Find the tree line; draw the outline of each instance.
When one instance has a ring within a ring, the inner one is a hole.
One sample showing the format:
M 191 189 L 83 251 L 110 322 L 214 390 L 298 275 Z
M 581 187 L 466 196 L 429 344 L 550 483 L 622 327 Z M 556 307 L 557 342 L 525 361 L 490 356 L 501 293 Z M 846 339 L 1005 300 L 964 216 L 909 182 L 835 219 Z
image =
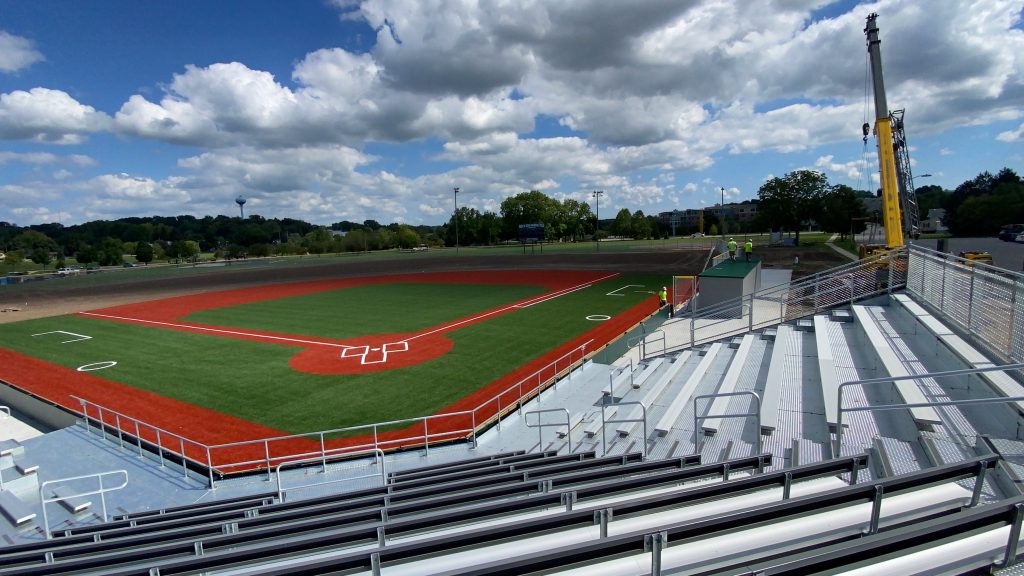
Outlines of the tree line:
M 518 241 L 521 224 L 543 224 L 546 241 L 573 242 L 615 237 L 641 239 L 669 237 L 673 230 L 662 218 L 623 208 L 600 224 L 588 203 L 569 198 L 560 201 L 533 189 L 504 199 L 498 213 L 462 206 L 441 226 L 383 225 L 373 219 L 361 222 L 341 221 L 325 227 L 290 218 L 208 216 L 136 217 L 66 226 L 54 223 L 23 227 L 0 221 L 0 249 L 6 253 L 8 265 L 27 259 L 43 265 L 61 265 L 71 256 L 81 264 L 118 265 L 128 253 L 141 263 L 157 260 L 193 260 L 206 251 L 218 258 L 303 254 L 316 254 L 414 248 L 418 246 L 492 245 Z M 723 226 L 741 233 L 780 230 L 795 232 L 799 243 L 799 231 L 810 226 L 842 235 L 861 231 L 872 216 L 863 202 L 877 193 L 830 184 L 824 174 L 810 170 L 799 170 L 766 181 L 750 204 L 756 205 L 757 215 L 753 221 L 739 222 L 725 214 L 724 223 L 710 211 L 704 213 L 705 231 L 714 235 Z M 1024 223 L 1024 184 L 1015 172 L 1006 167 L 995 175 L 985 172 L 949 191 L 937 186 L 922 186 L 916 192 L 922 219 L 931 208 L 945 208 L 945 223 L 954 235 L 993 236 L 1004 223 Z M 676 234 L 689 234 L 698 230 L 694 226 L 675 228 Z

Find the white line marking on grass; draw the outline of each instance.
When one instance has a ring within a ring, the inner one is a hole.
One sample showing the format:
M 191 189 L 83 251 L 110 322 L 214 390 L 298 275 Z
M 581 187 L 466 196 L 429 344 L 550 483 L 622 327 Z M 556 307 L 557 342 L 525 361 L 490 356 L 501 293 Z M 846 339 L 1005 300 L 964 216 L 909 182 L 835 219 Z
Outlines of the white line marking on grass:
M 606 321 L 611 319 L 611 317 L 607 315 L 588 315 L 585 319 L 589 321 Z
M 55 330 L 57 331 L 52 331 L 35 334 L 32 334 L 33 337 L 51 334 L 64 334 L 77 337 L 72 339 L 63 341 L 60 343 L 67 343 L 90 339 L 94 337 L 79 334 L 71 332 L 60 330 Z
M 78 313 L 84 315 L 123 321 L 134 322 L 189 330 L 202 331 L 246 337 L 256 339 L 264 339 L 323 346 L 347 349 L 352 347 L 351 346 L 340 344 L 269 335 L 230 330 L 205 327 L 192 325 L 149 320 L 85 312 Z
M 618 292 L 622 291 L 628 288 L 635 287 L 643 287 L 643 285 L 625 285 L 610 292 L 605 295 L 610 296 L 624 296 L 626 295 Z M 632 291 L 635 292 L 642 292 L 640 291 Z
M 447 324 L 435 329 L 420 333 L 398 342 L 407 342 L 418 338 L 453 329 L 454 327 L 479 321 L 485 318 L 503 313 L 510 310 L 524 308 L 548 301 L 591 286 L 595 283 L 617 276 L 617 273 L 605 276 L 589 282 L 574 286 L 528 300 L 524 303 L 512 305 L 475 316 L 451 324 Z
M 99 362 L 87 364 L 79 367 L 75 370 L 82 372 L 92 371 L 104 369 L 112 367 L 117 365 L 117 361 L 102 361 L 104 362 Z

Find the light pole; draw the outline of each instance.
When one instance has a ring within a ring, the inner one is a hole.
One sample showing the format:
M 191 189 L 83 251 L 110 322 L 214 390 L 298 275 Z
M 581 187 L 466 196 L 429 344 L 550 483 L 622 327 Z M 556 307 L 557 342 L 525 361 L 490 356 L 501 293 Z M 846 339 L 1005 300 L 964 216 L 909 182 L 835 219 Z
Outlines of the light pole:
M 592 195 L 595 199 L 595 228 L 594 235 L 596 248 L 599 252 L 600 246 L 598 237 L 599 225 L 599 212 L 600 198 L 604 193 L 604 191 L 593 191 Z
M 724 195 L 725 191 L 724 187 L 720 187 L 721 196 L 720 213 L 720 224 L 722 240 L 723 244 L 725 243 L 725 220 L 724 199 Z
M 460 191 L 459 187 L 454 187 L 454 209 L 453 218 L 455 221 L 455 239 L 456 255 L 459 251 L 459 241 L 457 205 L 457 196 Z

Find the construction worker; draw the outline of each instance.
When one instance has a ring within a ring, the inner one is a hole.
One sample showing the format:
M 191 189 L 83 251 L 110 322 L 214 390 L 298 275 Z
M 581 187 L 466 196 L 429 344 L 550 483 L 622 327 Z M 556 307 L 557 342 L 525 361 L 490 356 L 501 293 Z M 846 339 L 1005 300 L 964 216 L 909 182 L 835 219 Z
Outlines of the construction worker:
M 728 244 L 728 248 L 729 256 L 731 260 L 735 260 L 735 256 L 737 252 L 737 245 L 736 241 L 732 238 L 730 238 Z
M 668 304 L 667 295 L 667 287 L 663 286 L 658 293 L 660 303 L 660 307 L 664 307 Z M 672 309 L 670 305 L 669 307 L 668 314 L 671 319 L 672 316 Z
M 753 248 L 752 240 L 749 237 L 744 245 L 745 259 L 749 263 Z

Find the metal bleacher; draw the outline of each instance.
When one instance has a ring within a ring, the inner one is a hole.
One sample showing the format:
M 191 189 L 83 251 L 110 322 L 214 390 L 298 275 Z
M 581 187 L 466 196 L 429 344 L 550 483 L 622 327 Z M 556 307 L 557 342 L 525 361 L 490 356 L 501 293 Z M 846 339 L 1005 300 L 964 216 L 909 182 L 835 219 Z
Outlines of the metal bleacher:
M 967 308 L 990 305 L 990 294 L 971 292 L 973 287 L 1017 293 L 1024 276 L 967 266 L 952 256 L 913 247 L 885 256 L 885 267 L 870 261 L 746 297 L 749 302 L 723 304 L 750 316 L 731 320 L 719 339 L 705 337 L 719 318 L 682 310 L 650 337 L 664 344 L 655 355 L 641 342 L 613 367 L 589 362 L 470 439 L 353 460 L 359 464 L 327 462 L 206 483 L 205 477 L 117 444 L 75 426 L 21 443 L 0 444 L 3 468 L 32 462 L 35 487 L 5 491 L 34 515 L 33 491 L 63 475 L 90 473 L 84 468 L 61 468 L 57 446 L 95 457 L 97 467 L 127 469 L 127 487 L 91 496 L 88 511 L 54 506 L 44 531 L 33 517 L 0 529 L 9 544 L 0 548 L 0 576 L 47 574 L 559 574 L 818 574 L 857 570 L 858 574 L 948 574 L 998 568 L 1015 561 L 1024 517 L 1024 388 L 1020 382 L 1023 315 Z M 69 482 L 55 499 L 81 497 Z M 348 481 L 317 484 L 315 479 L 347 475 Z M 888 282 L 878 286 L 879 270 L 888 270 Z

